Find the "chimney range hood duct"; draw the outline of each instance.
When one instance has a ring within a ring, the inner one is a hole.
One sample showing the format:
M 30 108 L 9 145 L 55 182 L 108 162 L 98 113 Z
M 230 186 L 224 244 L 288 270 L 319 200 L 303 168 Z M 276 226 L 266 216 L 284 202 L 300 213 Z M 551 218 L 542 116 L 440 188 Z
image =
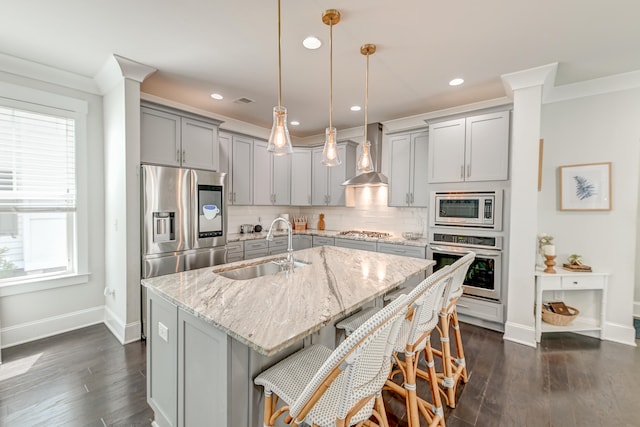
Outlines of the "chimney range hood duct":
M 369 186 L 384 186 L 388 185 L 388 178 L 383 174 L 379 170 L 381 162 L 382 152 L 382 123 L 372 123 L 367 125 L 367 130 L 368 138 L 371 143 L 370 151 L 374 164 L 374 171 L 372 172 L 362 173 L 340 184 L 343 186 L 364 187 Z

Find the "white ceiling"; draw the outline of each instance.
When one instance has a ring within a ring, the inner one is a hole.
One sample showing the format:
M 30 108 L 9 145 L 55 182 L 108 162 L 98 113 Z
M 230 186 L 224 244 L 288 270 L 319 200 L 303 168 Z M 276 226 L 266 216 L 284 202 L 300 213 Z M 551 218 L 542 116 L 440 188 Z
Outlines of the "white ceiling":
M 321 22 L 322 11 L 333 7 L 341 12 L 342 21 L 333 28 L 333 123 L 339 130 L 363 124 L 363 112 L 349 112 L 350 105 L 364 103 L 365 57 L 358 52 L 363 43 L 375 43 L 379 50 L 370 58 L 369 122 L 384 121 L 505 96 L 501 75 L 558 61 L 557 86 L 640 69 L 640 3 L 636 0 L 483 0 L 396 0 L 282 0 L 282 47 L 283 105 L 289 109 L 289 120 L 299 120 L 302 125 L 290 128 L 291 134 L 300 137 L 323 133 L 329 121 L 329 27 Z M 115 0 L 98 2 L 83 0 L 13 0 L 0 14 L 0 52 L 93 78 L 113 53 L 158 69 L 143 84 L 142 91 L 268 128 L 272 127 L 272 107 L 277 104 L 277 0 Z M 312 33 L 325 42 L 320 50 L 308 51 L 302 47 L 301 40 Z M 458 87 L 447 86 L 449 79 L 462 76 L 466 83 Z M 214 91 L 225 95 L 224 101 L 213 101 L 209 96 Z M 233 101 L 244 96 L 256 102 L 242 105 Z

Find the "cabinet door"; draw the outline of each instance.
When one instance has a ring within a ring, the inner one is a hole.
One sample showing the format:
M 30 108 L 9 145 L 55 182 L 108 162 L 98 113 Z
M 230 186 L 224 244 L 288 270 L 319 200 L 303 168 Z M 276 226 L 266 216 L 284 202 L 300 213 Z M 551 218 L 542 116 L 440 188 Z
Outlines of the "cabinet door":
M 228 198 L 228 202 L 231 203 L 233 196 L 233 186 L 231 170 L 232 166 L 232 138 L 231 134 L 220 132 L 218 136 L 219 146 L 219 154 L 220 172 L 226 173 L 226 181 Z
M 412 155 L 411 168 L 412 173 L 411 178 L 411 192 L 410 196 L 411 206 L 416 207 L 427 207 L 428 203 L 428 153 L 429 147 L 428 135 L 425 131 L 421 133 L 413 134 L 411 136 Z
M 153 410 L 158 424 L 165 426 L 176 426 L 178 413 L 177 407 L 178 373 L 178 308 L 153 292 L 148 290 L 146 294 L 148 332 L 147 337 L 147 401 Z
M 271 184 L 272 180 L 271 173 L 272 158 L 270 153 L 267 150 L 267 143 L 262 141 L 254 141 L 253 150 L 253 161 L 254 165 L 253 170 L 253 205 L 270 205 L 273 203 L 272 198 L 272 188 Z
M 294 250 L 298 250 L 310 248 L 312 247 L 312 236 L 310 235 L 294 235 L 292 238 L 292 242 L 293 248 Z
M 409 134 L 393 136 L 390 140 L 390 147 L 391 151 L 390 166 L 389 191 L 388 202 L 389 206 L 407 207 L 409 203 L 409 197 L 411 178 L 410 180 L 411 172 L 410 168 L 411 160 L 411 142 Z
M 142 106 L 141 111 L 141 127 L 140 131 L 141 143 L 141 163 L 147 163 L 174 166 L 180 166 L 180 159 L 181 151 L 180 144 L 181 122 L 179 116 L 148 108 Z
M 228 405 L 227 398 L 230 386 L 227 380 L 228 372 L 228 365 L 229 339 L 226 333 L 180 309 L 178 313 L 179 328 L 178 371 L 178 426 L 184 427 L 212 425 L 212 420 L 215 420 L 215 425 L 224 426 L 228 425 L 227 420 Z
M 182 118 L 181 125 L 182 157 L 182 165 L 186 167 L 200 169 L 218 171 L 219 165 L 218 126 L 213 124 L 197 120 L 186 118 Z
M 238 205 L 251 205 L 253 198 L 252 190 L 253 180 L 253 141 L 252 139 L 234 135 L 232 143 L 232 162 L 233 204 Z
M 345 188 L 341 185 L 347 178 L 347 161 L 348 163 L 346 146 L 342 145 L 337 147 L 339 157 L 343 162 L 339 165 L 330 167 L 328 172 L 329 176 L 328 185 L 328 205 L 335 206 L 345 206 Z
M 322 149 L 314 149 L 312 152 L 312 205 L 316 206 L 319 205 L 327 205 L 327 187 L 329 168 L 322 164 Z
M 467 118 L 466 125 L 466 181 L 506 180 L 508 176 L 509 119 L 509 111 L 482 115 Z
M 292 154 L 291 175 L 291 204 L 295 206 L 306 206 L 311 205 L 311 196 L 312 192 L 311 185 L 311 175 L 312 177 L 311 166 L 312 162 L 311 160 L 312 154 L 310 150 L 306 149 L 294 149 L 294 153 Z
M 270 154 L 272 161 L 272 181 L 273 205 L 291 205 L 291 167 L 292 155 L 287 155 L 277 156 Z
M 439 123 L 429 126 L 429 147 L 428 151 L 429 165 L 428 171 L 429 175 L 429 182 L 435 183 L 440 182 L 460 182 L 464 180 L 465 136 L 465 118 Z

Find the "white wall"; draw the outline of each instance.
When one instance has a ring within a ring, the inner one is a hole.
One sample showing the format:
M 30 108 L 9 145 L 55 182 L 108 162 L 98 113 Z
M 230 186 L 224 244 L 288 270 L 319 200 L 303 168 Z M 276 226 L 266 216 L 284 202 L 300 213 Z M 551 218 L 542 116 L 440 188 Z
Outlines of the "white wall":
M 2 297 L 0 299 L 0 321 L 2 337 L 2 346 L 5 347 L 74 329 L 103 321 L 104 303 L 103 289 L 104 285 L 104 186 L 102 116 L 102 97 L 94 93 L 45 82 L 44 80 L 55 81 L 60 77 L 61 84 L 91 89 L 91 83 L 84 80 L 77 82 L 75 77 L 39 66 L 34 69 L 31 65 L 15 59 L 0 56 L 0 77 L 1 81 L 62 95 L 86 101 L 88 105 L 87 130 L 88 209 L 88 243 L 88 267 L 90 275 L 87 283 Z M 15 64 L 20 65 L 20 73 L 15 72 Z M 39 77 L 46 74 L 46 79 Z
M 640 88 L 580 98 L 543 105 L 541 136 L 544 140 L 543 187 L 539 194 L 538 213 L 539 232 L 545 232 L 554 236 L 559 260 L 563 262 L 570 253 L 578 253 L 584 256 L 585 263 L 600 271 L 610 272 L 605 337 L 633 344 L 632 314 L 637 261 L 636 247 L 638 216 L 640 133 Z M 612 210 L 601 212 L 587 211 L 583 212 L 559 211 L 558 166 L 565 165 L 601 162 L 612 161 Z

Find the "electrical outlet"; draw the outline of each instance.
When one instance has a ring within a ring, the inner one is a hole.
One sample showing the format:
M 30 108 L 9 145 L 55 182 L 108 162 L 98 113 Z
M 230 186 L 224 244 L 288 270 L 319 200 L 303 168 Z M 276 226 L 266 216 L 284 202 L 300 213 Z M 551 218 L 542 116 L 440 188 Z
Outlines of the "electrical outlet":
M 168 327 L 163 324 L 162 322 L 158 322 L 158 333 L 160 337 L 161 338 L 166 342 L 168 342 Z

